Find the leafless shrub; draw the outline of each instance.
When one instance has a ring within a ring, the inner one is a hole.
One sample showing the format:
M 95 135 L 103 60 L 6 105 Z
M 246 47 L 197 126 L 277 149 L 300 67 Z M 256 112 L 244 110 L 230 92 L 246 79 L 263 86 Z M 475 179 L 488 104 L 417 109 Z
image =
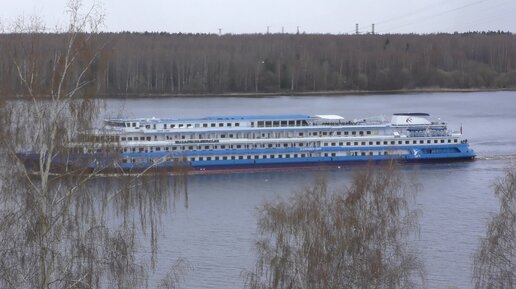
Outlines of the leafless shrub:
M 500 202 L 500 210 L 498 214 L 491 218 L 487 226 L 486 237 L 481 240 L 481 243 L 474 257 L 473 274 L 473 280 L 476 289 L 512 289 L 516 284 L 516 171 L 507 171 L 504 177 L 495 182 L 494 191 Z
M 105 168 L 113 164 L 117 155 L 117 143 L 110 137 L 91 138 L 86 132 L 91 131 L 98 117 L 99 103 L 95 98 L 97 77 L 102 74 L 104 43 L 97 41 L 97 29 L 102 24 L 103 16 L 96 5 L 84 11 L 80 0 L 71 0 L 68 5 L 70 24 L 59 36 L 60 42 L 52 52 L 50 59 L 43 57 L 39 39 L 45 29 L 37 18 L 17 21 L 0 50 L 7 51 L 18 75 L 20 91 L 15 100 L 0 102 L 0 288 L 139 288 L 147 286 L 148 266 L 137 258 L 140 234 L 148 235 L 151 251 L 151 270 L 155 266 L 158 247 L 158 225 L 170 202 L 167 189 L 171 179 L 142 173 L 136 176 L 110 179 L 99 177 Z M 70 158 L 79 149 L 103 152 L 101 157 L 78 159 Z
M 411 248 L 409 240 L 418 231 L 418 212 L 409 206 L 417 187 L 408 185 L 393 164 L 377 169 L 370 167 L 355 174 L 350 187 L 341 191 L 329 192 L 326 180 L 320 178 L 311 186 L 306 188 L 287 201 L 267 202 L 259 210 L 258 229 L 261 237 L 256 246 L 258 257 L 254 271 L 247 275 L 246 284 L 248 288 L 413 288 L 424 287 L 425 283 L 422 263 Z

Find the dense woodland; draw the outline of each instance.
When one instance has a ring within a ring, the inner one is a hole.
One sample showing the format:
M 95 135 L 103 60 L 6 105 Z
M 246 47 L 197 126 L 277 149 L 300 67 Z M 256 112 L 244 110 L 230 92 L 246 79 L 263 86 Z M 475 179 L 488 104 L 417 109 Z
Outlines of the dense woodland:
M 516 88 L 516 34 L 495 32 L 452 34 L 414 35 L 334 35 L 312 34 L 257 34 L 235 35 L 142 33 L 105 33 L 98 36 L 99 44 L 103 45 L 101 61 L 95 64 L 95 85 L 99 95 L 176 94 L 203 93 L 207 94 L 273 92 L 278 93 L 290 93 L 324 91 L 365 90 L 435 89 L 444 88 L 458 89 L 481 88 Z M 36 60 L 27 59 L 26 67 L 30 66 L 32 61 L 37 61 L 43 68 L 38 73 L 51 75 L 54 51 L 67 40 L 64 34 L 0 34 L 0 94 L 11 96 L 23 94 L 22 86 L 8 51 L 19 51 L 23 49 L 35 49 L 39 52 Z M 42 88 L 50 83 L 41 83 Z

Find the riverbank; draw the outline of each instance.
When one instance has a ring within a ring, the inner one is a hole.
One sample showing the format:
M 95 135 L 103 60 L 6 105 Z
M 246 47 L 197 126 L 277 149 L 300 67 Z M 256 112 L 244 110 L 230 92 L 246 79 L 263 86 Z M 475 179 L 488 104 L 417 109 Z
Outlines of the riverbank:
M 242 97 L 246 98 L 259 97 L 294 96 L 337 96 L 360 95 L 375 95 L 406 94 L 435 93 L 445 93 L 456 92 L 460 93 L 483 92 L 516 91 L 516 87 L 514 88 L 502 88 L 498 89 L 480 88 L 457 89 L 447 88 L 427 88 L 413 89 L 391 90 L 352 90 L 330 91 L 312 91 L 298 92 L 294 91 L 268 92 L 251 92 L 215 93 L 151 93 L 147 94 L 139 93 L 109 94 L 99 94 L 98 97 L 107 99 L 112 98 L 130 99 L 135 98 L 150 98 L 201 97 Z

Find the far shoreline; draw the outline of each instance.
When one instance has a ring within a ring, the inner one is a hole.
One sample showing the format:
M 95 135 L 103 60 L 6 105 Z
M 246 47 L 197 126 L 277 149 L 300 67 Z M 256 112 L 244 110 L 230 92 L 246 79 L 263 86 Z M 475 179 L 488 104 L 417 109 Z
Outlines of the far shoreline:
M 156 99 L 163 98 L 207 98 L 211 97 L 228 98 L 256 98 L 279 97 L 301 97 L 324 96 L 356 96 L 379 95 L 408 94 L 444 93 L 464 93 L 487 92 L 516 92 L 516 88 L 500 88 L 496 89 L 482 88 L 455 89 L 449 88 L 430 88 L 412 89 L 390 90 L 354 90 L 332 91 L 317 91 L 291 92 L 287 91 L 277 92 L 250 92 L 246 93 L 242 92 L 222 93 L 126 93 L 110 94 L 104 93 L 93 96 L 96 99 L 147 99 L 152 98 Z M 0 100 L 22 100 L 29 96 L 0 96 Z M 50 97 L 38 96 L 37 99 L 45 100 Z
M 247 98 L 277 97 L 284 96 L 343 96 L 376 95 L 405 94 L 443 93 L 452 93 L 493 92 L 512 91 L 516 91 L 516 88 L 502 88 L 498 89 L 480 88 L 457 89 L 445 88 L 422 88 L 420 89 L 383 90 L 355 90 L 333 91 L 316 91 L 294 92 L 285 91 L 279 92 L 251 92 L 246 93 L 242 92 L 222 93 L 135 93 L 113 94 L 100 94 L 96 97 L 103 99 L 133 99 L 156 98 L 176 98 L 195 97 L 199 98 L 206 97 L 224 97 Z

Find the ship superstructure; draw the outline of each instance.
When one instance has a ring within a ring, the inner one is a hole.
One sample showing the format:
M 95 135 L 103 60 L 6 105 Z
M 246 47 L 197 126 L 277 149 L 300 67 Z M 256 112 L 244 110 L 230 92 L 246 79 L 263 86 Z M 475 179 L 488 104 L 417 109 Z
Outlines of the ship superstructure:
M 427 113 L 396 113 L 389 119 L 382 117 L 348 120 L 338 115 L 313 115 L 233 116 L 194 118 L 156 118 L 110 119 L 105 121 L 105 128 L 99 133 L 112 136 L 117 142 L 120 155 L 116 165 L 125 171 L 139 170 L 151 167 L 166 169 L 181 165 L 189 167 L 194 171 L 204 171 L 282 168 L 290 167 L 337 166 L 351 162 L 380 161 L 395 159 L 402 161 L 433 161 L 473 159 L 475 155 L 460 131 L 450 131 L 446 123 L 438 119 L 433 119 Z M 83 153 L 96 153 L 91 150 Z

